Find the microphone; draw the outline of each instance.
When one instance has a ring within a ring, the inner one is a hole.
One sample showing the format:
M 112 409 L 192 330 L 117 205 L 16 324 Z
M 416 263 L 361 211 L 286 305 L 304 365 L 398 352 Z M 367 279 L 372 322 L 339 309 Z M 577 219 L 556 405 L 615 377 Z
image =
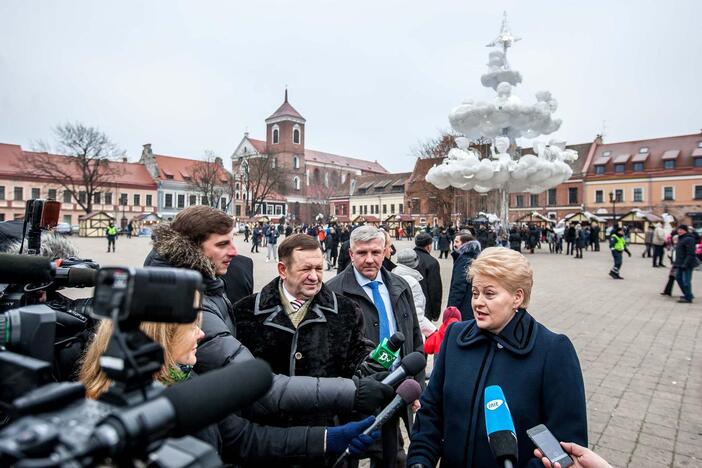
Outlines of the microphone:
M 51 281 L 55 271 L 55 267 L 48 257 L 32 255 L 23 255 L 0 253 L 0 283 L 16 284 L 17 283 L 42 283 Z
M 390 368 L 397 359 L 401 348 L 405 340 L 404 334 L 400 332 L 397 332 L 389 338 L 384 338 L 382 342 L 370 353 L 369 360 L 381 365 L 384 370 Z
M 511 468 L 518 461 L 518 446 L 516 433 L 510 411 L 504 394 L 500 386 L 496 385 L 485 387 L 484 396 L 484 400 L 485 404 L 484 411 L 486 431 L 491 449 L 499 464 L 507 468 Z
M 144 449 L 153 442 L 169 437 L 181 437 L 198 431 L 217 422 L 229 414 L 257 400 L 269 390 L 272 384 L 272 373 L 270 367 L 265 361 L 257 359 L 237 364 L 233 364 L 172 386 L 163 391 L 158 397 L 134 407 L 110 415 L 97 427 L 92 436 L 88 453 L 101 453 L 114 457 Z
M 416 351 L 409 354 L 402 359 L 400 366 L 389 374 L 380 382 L 392 386 L 393 386 L 402 381 L 406 378 L 414 376 L 420 373 L 426 366 L 426 357 L 420 352 Z
M 373 424 L 363 431 L 363 435 L 369 435 L 377 430 L 384 424 L 390 420 L 398 411 L 420 398 L 422 391 L 420 386 L 415 380 L 409 379 L 401 383 L 396 390 L 396 395 L 392 401 L 377 415 Z M 350 450 L 348 447 L 336 461 L 334 466 L 338 466 L 344 459 L 350 455 Z

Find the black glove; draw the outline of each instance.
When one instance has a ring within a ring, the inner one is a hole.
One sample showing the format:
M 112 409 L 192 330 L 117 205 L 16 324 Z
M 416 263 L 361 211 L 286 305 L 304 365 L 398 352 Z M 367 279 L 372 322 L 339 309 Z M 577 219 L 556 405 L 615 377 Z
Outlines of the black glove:
M 382 366 L 382 365 L 371 359 L 367 359 L 359 365 L 355 373 L 355 375 L 361 378 L 370 376 L 374 374 L 380 373 L 384 373 L 384 375 L 387 375 L 387 369 Z
M 376 409 L 391 401 L 394 395 L 394 390 L 391 386 L 381 383 L 381 380 L 385 378 L 388 374 L 387 372 L 380 372 L 364 378 L 353 377 L 353 380 L 357 387 L 354 404 L 354 410 L 362 414 L 370 414 L 374 413 Z

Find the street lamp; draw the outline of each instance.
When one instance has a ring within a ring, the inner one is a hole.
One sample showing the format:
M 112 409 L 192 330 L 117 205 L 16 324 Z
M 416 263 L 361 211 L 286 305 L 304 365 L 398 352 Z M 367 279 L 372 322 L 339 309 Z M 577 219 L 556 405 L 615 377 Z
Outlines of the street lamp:
M 612 225 L 613 229 L 616 228 L 616 195 L 614 191 L 610 191 L 609 194 L 610 201 L 612 204 Z

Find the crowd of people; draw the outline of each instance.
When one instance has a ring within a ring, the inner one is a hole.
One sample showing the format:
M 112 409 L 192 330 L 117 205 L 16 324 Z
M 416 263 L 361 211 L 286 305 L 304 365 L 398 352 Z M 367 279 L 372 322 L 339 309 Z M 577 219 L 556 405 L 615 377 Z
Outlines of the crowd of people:
M 395 231 L 371 226 L 298 226 L 265 223 L 243 229 L 244 240 L 251 243 L 251 253 L 266 247 L 266 261 L 276 262 L 277 275 L 257 292 L 253 291 L 253 261 L 235 250 L 232 219 L 217 209 L 197 205 L 181 211 L 171 223 L 155 227 L 152 249 L 143 265 L 187 268 L 201 272 L 206 286 L 199 320 L 189 325 L 143 324 L 143 331 L 164 346 L 165 366 L 155 377 L 167 386 L 230 364 L 257 358 L 266 359 L 275 373 L 273 389 L 259 401 L 197 435 L 217 448 L 224 461 L 240 466 L 325 466 L 346 449 L 356 457 L 344 463 L 355 467 L 358 458 L 370 458 L 373 467 L 484 466 L 495 466 L 486 432 L 483 393 L 488 386 L 500 384 L 507 398 L 518 436 L 518 466 L 551 465 L 525 436 L 527 429 L 545 423 L 579 467 L 609 466 L 588 449 L 584 384 L 577 354 L 567 336 L 552 332 L 528 312 L 534 273 L 521 247 L 532 254 L 545 241 L 551 253 L 561 253 L 563 240 L 567 245 L 565 253 L 579 259 L 585 249 L 600 250 L 599 227 L 574 223 L 557 235 L 550 226 L 514 226 L 508 230 L 488 225 L 472 226 Z M 404 337 L 394 369 L 401 358 L 416 352 L 436 355 L 430 376 L 420 372 L 413 377 L 424 389 L 421 398 L 375 433 L 364 433 L 379 410 L 393 397 L 394 388 L 383 381 L 388 373 L 365 364 L 373 350 L 400 332 Z M 664 266 L 659 252 L 669 246 L 671 264 L 685 300 L 692 301 L 690 274 L 697 265 L 694 236 L 683 224 L 661 247 L 655 229 L 651 238 L 653 267 Z M 81 377 L 93 399 L 108 390 L 109 383 L 96 361 L 106 345 L 111 325 L 102 322 L 82 363 Z M 620 277 L 622 252 L 628 252 L 625 234 L 614 228 L 609 241 L 615 265 L 610 275 Z M 454 259 L 448 297 L 444 298 L 439 259 L 450 256 Z M 397 251 L 392 240 L 410 235 L 415 246 Z M 409 447 L 400 435 L 399 425 L 408 428 Z M 337 267 L 337 275 L 325 282 L 324 272 Z

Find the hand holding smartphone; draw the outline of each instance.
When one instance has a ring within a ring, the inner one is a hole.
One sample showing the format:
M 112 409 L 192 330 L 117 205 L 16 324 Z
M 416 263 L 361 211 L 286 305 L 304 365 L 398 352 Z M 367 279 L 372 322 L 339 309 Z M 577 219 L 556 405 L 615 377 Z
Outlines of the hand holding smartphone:
M 568 454 L 564 451 L 559 442 L 548 429 L 545 425 L 541 424 L 527 430 L 527 435 L 551 463 L 554 466 L 556 462 L 563 468 L 569 467 L 574 463 Z

